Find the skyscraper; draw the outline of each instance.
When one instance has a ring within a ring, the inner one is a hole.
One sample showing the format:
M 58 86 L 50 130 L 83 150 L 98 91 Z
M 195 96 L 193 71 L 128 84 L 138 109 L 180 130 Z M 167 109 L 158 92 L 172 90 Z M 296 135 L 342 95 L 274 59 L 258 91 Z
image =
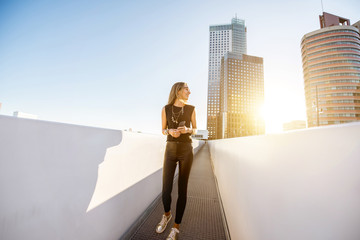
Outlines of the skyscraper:
M 218 118 L 217 131 L 216 139 L 247 136 L 263 134 L 265 133 L 265 125 L 264 120 L 260 115 L 260 110 L 264 103 L 264 82 L 263 59 L 259 57 L 251 56 L 244 54 L 237 54 L 229 52 L 225 54 L 221 61 L 221 68 L 220 101 L 220 110 Z
M 360 37 L 358 28 L 350 25 L 350 20 L 324 12 L 320 17 L 320 25 L 321 29 L 308 33 L 302 38 L 301 47 L 303 67 L 307 117 L 308 127 L 344 123 L 356 121 L 360 121 Z
M 209 61 L 208 84 L 207 120 L 207 129 L 209 133 L 209 139 L 215 139 L 216 137 L 217 120 L 220 110 L 220 76 L 221 58 L 228 52 L 233 52 L 239 54 L 246 54 L 246 32 L 245 21 L 237 18 L 233 18 L 231 24 L 223 25 L 214 25 L 210 26 L 209 53 Z

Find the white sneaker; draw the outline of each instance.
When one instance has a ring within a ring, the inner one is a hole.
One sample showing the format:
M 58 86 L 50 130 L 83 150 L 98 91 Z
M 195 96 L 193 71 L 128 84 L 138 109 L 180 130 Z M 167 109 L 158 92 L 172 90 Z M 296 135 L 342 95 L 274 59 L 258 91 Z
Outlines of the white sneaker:
M 172 217 L 171 213 L 168 217 L 164 214 L 163 213 L 162 219 L 159 223 L 156 228 L 156 232 L 159 233 L 165 232 L 164 231 L 166 228 L 169 221 L 170 221 Z
M 178 240 L 179 230 L 176 228 L 172 228 L 170 233 L 166 239 L 167 240 Z

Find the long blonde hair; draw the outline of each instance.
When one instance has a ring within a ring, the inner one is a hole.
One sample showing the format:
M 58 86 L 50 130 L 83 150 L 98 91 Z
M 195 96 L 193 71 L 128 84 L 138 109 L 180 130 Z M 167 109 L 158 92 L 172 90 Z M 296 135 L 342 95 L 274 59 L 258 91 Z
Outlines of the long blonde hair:
M 169 95 L 168 104 L 174 104 L 176 99 L 178 98 L 178 92 L 184 87 L 186 83 L 184 82 L 176 82 L 172 87 Z

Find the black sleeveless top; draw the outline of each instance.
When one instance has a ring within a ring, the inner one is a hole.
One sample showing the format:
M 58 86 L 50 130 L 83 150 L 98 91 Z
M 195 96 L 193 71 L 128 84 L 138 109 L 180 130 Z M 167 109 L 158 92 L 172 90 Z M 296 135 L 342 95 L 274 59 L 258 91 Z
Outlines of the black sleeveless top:
M 165 106 L 165 110 L 167 123 L 167 128 L 170 129 L 177 129 L 178 126 L 181 121 L 185 121 L 185 126 L 189 128 L 190 128 L 191 118 L 193 111 L 195 107 L 191 105 L 185 105 L 183 110 L 183 114 L 180 113 L 180 115 L 178 119 L 177 118 L 177 123 L 172 121 L 173 111 L 176 115 L 181 111 L 182 107 L 177 107 L 171 104 L 169 104 Z M 167 136 L 167 141 L 170 142 L 192 142 L 191 136 L 190 132 L 185 134 L 181 134 L 178 138 L 175 138 L 170 135 Z

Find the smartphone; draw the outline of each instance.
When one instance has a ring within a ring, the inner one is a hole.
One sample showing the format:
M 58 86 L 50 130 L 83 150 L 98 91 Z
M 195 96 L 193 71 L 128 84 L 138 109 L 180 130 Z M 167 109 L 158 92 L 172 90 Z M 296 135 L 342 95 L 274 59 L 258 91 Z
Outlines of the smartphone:
M 185 125 L 185 121 L 181 121 L 178 126 L 179 127 L 184 127 Z

